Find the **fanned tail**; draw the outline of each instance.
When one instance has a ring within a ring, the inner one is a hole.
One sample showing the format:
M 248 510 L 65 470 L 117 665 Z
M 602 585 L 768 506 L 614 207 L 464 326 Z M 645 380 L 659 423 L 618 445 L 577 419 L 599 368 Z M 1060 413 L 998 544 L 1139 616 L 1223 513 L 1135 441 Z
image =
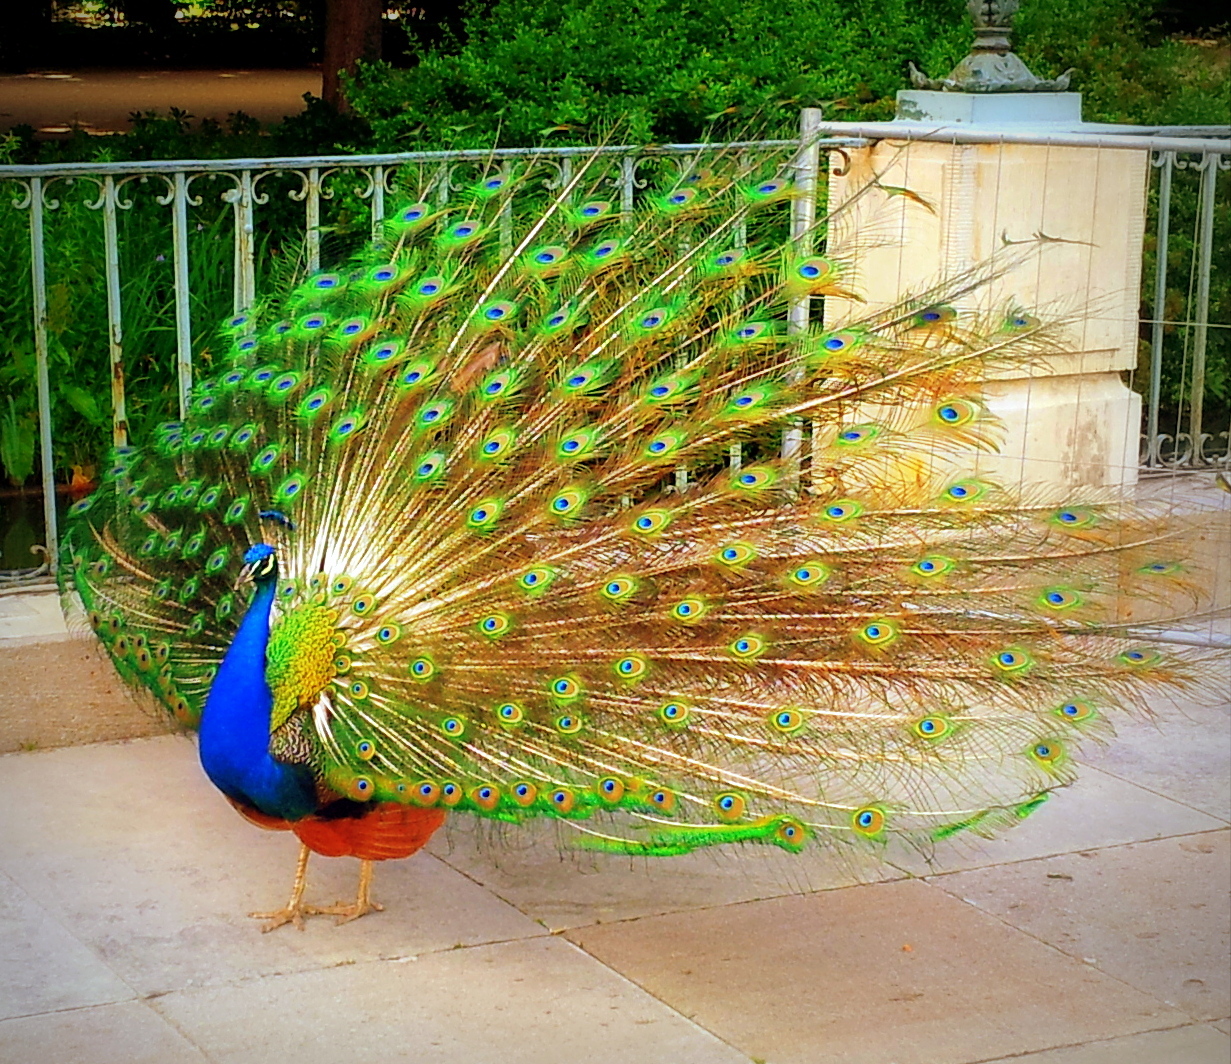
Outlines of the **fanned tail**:
M 232 585 L 248 543 L 277 538 L 283 575 L 267 673 L 275 696 L 274 753 L 309 765 L 338 794 L 452 808 L 511 822 L 547 815 L 577 824 L 583 848 L 668 855 L 726 842 L 762 842 L 788 849 L 989 831 L 1027 815 L 1070 776 L 1080 742 L 1107 734 L 1109 715 L 1197 681 L 1186 652 L 1147 647 L 1115 635 L 1123 596 L 1170 597 L 1188 585 L 1183 530 L 1161 514 L 1093 498 L 1058 507 L 964 472 L 972 450 L 994 450 L 1000 435 L 980 392 L 988 373 L 1063 349 L 1064 322 L 1040 320 L 1016 308 L 979 306 L 979 293 L 1026 249 L 826 330 L 789 313 L 817 296 L 851 300 L 857 287 L 835 216 L 790 239 L 791 159 L 740 148 L 673 175 L 633 213 L 604 198 L 604 156 L 581 160 L 546 194 L 538 161 L 498 168 L 445 208 L 424 188 L 393 214 L 380 245 L 227 326 L 232 346 L 225 366 L 195 389 L 189 420 L 164 426 L 155 447 L 118 451 L 102 491 L 81 503 L 69 537 L 72 580 L 122 672 L 153 689 L 182 720 L 194 718 L 245 603 Z

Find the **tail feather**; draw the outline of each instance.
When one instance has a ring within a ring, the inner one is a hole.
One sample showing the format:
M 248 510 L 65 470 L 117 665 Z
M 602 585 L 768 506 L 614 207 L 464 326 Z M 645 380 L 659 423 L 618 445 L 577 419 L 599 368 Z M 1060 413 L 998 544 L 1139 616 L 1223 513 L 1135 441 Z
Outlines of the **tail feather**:
M 103 489 L 76 507 L 70 574 L 122 673 L 150 687 L 184 720 L 198 711 L 245 602 L 232 585 L 243 548 L 264 537 L 278 540 L 283 576 L 270 655 L 274 692 L 303 741 L 274 747 L 343 794 L 515 821 L 550 815 L 575 826 L 580 847 L 661 855 L 724 843 L 874 845 L 894 834 L 925 841 L 1016 822 L 1072 777 L 1076 749 L 1156 691 L 1196 684 L 1192 654 L 1144 647 L 1117 634 L 1118 601 L 1198 588 L 1184 568 L 1185 536 L 1164 514 L 1103 498 L 1057 507 L 967 473 L 972 452 L 994 450 L 1002 433 L 981 395 L 987 375 L 1064 349 L 1065 320 L 1042 321 L 1014 307 L 978 306 L 981 292 L 1029 249 L 1020 249 L 829 329 L 801 325 L 790 309 L 826 295 L 854 306 L 854 258 L 839 246 L 840 214 L 789 240 L 790 160 L 734 151 L 672 177 L 634 213 L 604 199 L 603 155 L 580 161 L 548 197 L 535 164 L 484 179 L 451 207 L 432 207 L 433 189 L 415 189 L 376 245 L 339 271 L 311 276 L 283 299 L 230 322 L 227 364 L 196 388 L 188 421 L 164 426 L 155 447 L 117 451 Z

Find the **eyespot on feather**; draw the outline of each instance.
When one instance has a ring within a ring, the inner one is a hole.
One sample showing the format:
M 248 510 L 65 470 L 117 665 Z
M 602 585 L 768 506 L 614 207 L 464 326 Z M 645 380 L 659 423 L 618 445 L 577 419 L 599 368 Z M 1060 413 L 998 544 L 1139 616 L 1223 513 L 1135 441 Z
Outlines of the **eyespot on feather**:
M 979 407 L 974 403 L 965 399 L 955 398 L 942 401 L 934 409 L 935 420 L 940 424 L 946 427 L 959 427 L 974 421 L 979 412 Z
M 806 829 L 803 824 L 793 818 L 787 817 L 782 817 L 778 821 L 774 831 L 774 843 L 791 852 L 798 852 L 802 850 L 807 840 Z
M 1029 758 L 1038 765 L 1048 770 L 1052 770 L 1064 762 L 1067 758 L 1067 751 L 1065 746 L 1060 740 L 1048 739 L 1032 744 L 1027 753 Z
M 768 647 L 767 641 L 761 636 L 752 633 L 748 633 L 738 637 L 728 645 L 729 652 L 736 659 L 745 661 L 754 660 L 764 654 Z
M 739 568 L 757 559 L 758 553 L 752 545 L 740 541 L 722 546 L 713 556 L 713 560 L 718 564 L 726 568 Z
M 639 588 L 638 582 L 634 578 L 627 576 L 613 576 L 603 583 L 600 589 L 600 594 L 609 601 L 622 602 L 633 596 Z
M 1060 704 L 1053 709 L 1053 714 L 1065 722 L 1076 724 L 1080 724 L 1097 716 L 1097 712 L 1087 701 L 1075 699 Z
M 525 718 L 524 710 L 521 705 L 515 702 L 507 702 L 499 705 L 493 711 L 496 718 L 501 725 L 508 726 L 516 726 L 522 723 Z
M 613 670 L 619 679 L 628 682 L 639 680 L 645 677 L 650 670 L 650 663 L 645 657 L 639 654 L 630 654 L 618 659 L 613 666 Z
M 477 807 L 485 811 L 493 811 L 499 805 L 501 798 L 501 791 L 495 784 L 485 783 L 472 789 L 469 796 L 472 803 Z
M 689 597 L 680 601 L 671 607 L 669 612 L 672 620 L 679 623 L 688 624 L 696 624 L 703 620 L 709 612 L 709 604 L 703 599 L 696 597 Z
M 807 723 L 807 716 L 797 709 L 782 709 L 773 711 L 769 714 L 768 721 L 773 730 L 784 735 L 795 735 L 802 731 Z
M 518 576 L 517 581 L 519 588 L 528 593 L 534 595 L 544 592 L 553 582 L 558 574 L 556 570 L 549 566 L 535 566 Z
M 651 536 L 662 531 L 670 525 L 672 518 L 671 511 L 661 508 L 653 508 L 642 511 L 631 519 L 628 526 L 631 532 L 639 536 Z
M 526 781 L 521 781 L 513 784 L 509 793 L 510 798 L 518 807 L 527 808 L 533 806 L 538 798 L 538 789 L 533 783 Z
M 747 809 L 747 798 L 739 792 L 729 791 L 717 795 L 713 800 L 713 808 L 720 819 L 728 823 L 737 821 L 743 818 Z
M 1008 647 L 997 652 L 992 656 L 991 661 L 994 671 L 1005 676 L 1012 676 L 1021 675 L 1029 671 L 1035 663 L 1032 655 L 1025 649 L 1018 647 Z
M 797 589 L 814 589 L 825 583 L 830 575 L 830 571 L 826 564 L 814 560 L 801 563 L 794 566 L 787 572 L 787 581 Z
M 911 724 L 911 730 L 917 737 L 930 741 L 936 741 L 948 735 L 952 729 L 952 724 L 947 717 L 933 714 L 921 718 Z
M 548 683 L 548 693 L 550 697 L 560 702 L 571 702 L 580 698 L 583 693 L 583 687 L 576 677 L 568 675 L 554 678 Z
M 624 782 L 619 777 L 609 776 L 599 780 L 595 787 L 596 794 L 600 801 L 610 805 L 617 805 L 624 796 L 626 789 Z
M 910 572 L 915 575 L 929 580 L 940 577 L 954 569 L 956 563 L 951 559 L 938 555 L 928 555 L 914 563 L 910 568 Z
M 1054 611 L 1062 611 L 1080 607 L 1083 603 L 1083 597 L 1077 592 L 1071 589 L 1060 587 L 1051 587 L 1044 590 L 1037 598 L 1037 604 L 1042 608 Z
M 672 728 L 681 728 L 687 726 L 692 712 L 689 707 L 683 703 L 671 701 L 664 704 L 657 710 L 657 715 L 664 724 Z
M 877 838 L 883 835 L 886 824 L 886 817 L 883 810 L 875 806 L 868 806 L 857 810 L 851 815 L 851 827 L 857 834 L 870 838 Z
M 863 513 L 864 508 L 862 503 L 851 499 L 840 499 L 829 503 L 824 506 L 818 516 L 824 522 L 834 524 L 842 524 L 853 521 Z

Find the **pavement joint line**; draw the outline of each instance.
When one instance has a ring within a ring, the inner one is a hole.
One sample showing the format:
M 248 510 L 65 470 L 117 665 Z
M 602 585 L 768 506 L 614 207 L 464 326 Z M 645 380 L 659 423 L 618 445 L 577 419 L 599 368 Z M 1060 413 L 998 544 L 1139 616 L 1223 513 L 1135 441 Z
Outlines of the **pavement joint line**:
M 153 998 L 145 998 L 140 1000 L 141 1006 L 152 1015 L 182 1038 L 187 1044 L 196 1050 L 207 1064 L 217 1064 L 217 1059 L 195 1040 L 177 1023 L 170 1017 L 164 1014 L 153 1005 Z
M 566 938 L 564 939 L 574 950 L 593 961 L 614 975 L 619 980 L 635 988 L 698 1030 L 708 1034 L 717 1041 L 742 1055 L 755 1064 L 759 1058 L 754 1058 L 742 1048 L 700 1022 L 695 1016 L 685 1013 L 633 978 L 588 951 L 580 944 Z
M 1194 1016 L 1182 1006 L 1166 1001 L 1152 992 L 1106 970 L 1098 964 L 1068 952 L 1057 944 L 1050 942 L 1036 934 L 1014 924 L 1006 918 L 984 908 L 976 902 L 960 895 L 938 883 L 925 882 L 927 886 L 932 886 L 964 905 L 1000 923 L 1013 931 L 1035 941 L 1063 957 L 1150 998 L 1165 1008 L 1175 1011 L 1188 1018 L 1189 1023 L 1178 1023 L 1171 1026 L 1180 1027 L 1210 1022 L 1209 1020 Z M 967 871 L 981 871 L 980 868 Z
M 796 897 L 806 897 L 862 887 L 869 887 L 890 883 L 901 882 L 912 877 L 907 874 L 889 878 L 847 883 L 805 890 L 798 890 L 777 894 L 768 894 L 752 898 L 744 898 L 723 902 L 667 910 L 660 912 L 648 912 L 604 921 L 602 920 L 560 928 L 549 932 L 553 935 L 566 935 L 572 932 L 598 927 L 611 927 L 643 920 L 713 911 L 739 906 Z
M 1185 1023 L 1148 1029 L 1125 1035 L 1117 1035 L 1110 1038 L 1092 1039 L 1081 1042 L 1073 1042 L 1006 1055 L 960 1062 L 960 1064 L 997 1064 L 1001 1061 L 1021 1060 L 1029 1062 L 1029 1057 L 1065 1049 L 1074 1049 L 1111 1043 L 1122 1039 L 1138 1037 L 1142 1035 L 1158 1033 L 1208 1025 L 1210 1021 L 1191 1021 Z
M 110 963 L 68 926 L 64 922 L 56 912 L 47 908 L 25 888 L 22 884 L 0 866 L 0 874 L 15 890 L 19 892 L 46 918 L 80 946 L 118 981 L 123 986 L 128 988 L 131 996 L 118 1001 L 98 1003 L 93 1005 L 73 1006 L 36 1013 L 26 1014 L 32 1016 L 75 1011 L 85 1008 L 99 1007 L 104 1004 L 114 1004 L 140 1000 L 141 994 Z
M 471 882 L 481 890 L 491 895 L 540 926 L 549 934 L 554 933 L 542 921 L 534 917 L 510 899 L 505 897 L 492 887 L 482 882 L 466 870 L 451 863 L 444 857 L 433 852 L 425 854 L 442 864 L 447 868 Z M 531 937 L 541 937 L 536 935 Z
M 921 874 L 908 874 L 908 878 L 914 878 L 924 881 L 990 869 L 1048 860 L 1058 857 L 1095 853 L 1149 843 L 1218 833 L 1231 829 L 1231 825 L 1223 826 L 1140 839 L 1096 845 L 1011 860 L 999 861 L 984 865 L 979 865 L 968 868 L 952 869 Z
M 136 995 L 134 999 L 147 1004 L 173 995 L 227 989 L 239 989 L 266 981 L 328 971 L 341 968 L 408 963 L 435 956 L 475 949 L 537 941 L 553 937 L 551 932 L 540 934 L 457 944 L 438 948 L 424 948 L 415 953 L 392 953 L 360 958 L 347 958 L 302 966 L 250 974 L 242 974 L 237 977 L 212 980 L 192 985 L 156 990 Z
M 587 927 L 610 926 L 650 918 L 716 910 L 733 905 L 772 900 L 787 897 L 800 897 L 853 887 L 874 885 L 879 883 L 900 881 L 911 876 L 907 873 L 885 879 L 853 882 L 803 890 L 796 889 L 733 901 L 682 907 L 638 914 L 605 921 L 601 920 L 554 929 L 547 926 L 543 920 L 499 893 L 496 889 L 485 884 L 463 869 L 454 865 L 445 857 L 435 853 L 428 854 L 470 880 L 483 890 L 493 895 L 547 930 L 548 934 L 556 936 Z M 901 872 L 895 865 L 885 862 L 882 867 L 889 867 Z
M 1231 820 L 1219 813 L 1214 813 L 1201 808 L 1181 799 L 1165 793 L 1103 767 L 1091 765 L 1082 765 L 1082 771 L 1089 771 L 1098 772 L 1126 783 L 1152 794 L 1185 807 L 1231 826 Z
M 316 967 L 266 973 L 248 978 L 181 988 L 157 993 L 138 1000 L 179 1033 L 179 1028 L 160 1012 L 156 1002 L 162 998 L 184 996 L 217 991 L 221 989 L 238 989 L 253 983 L 317 973 L 343 967 L 361 967 L 370 968 L 384 964 L 417 961 L 423 957 L 440 955 L 481 947 L 515 945 L 529 940 L 524 938 L 511 938 L 470 945 L 459 945 L 436 950 L 426 950 L 416 954 L 397 957 L 384 956 L 359 960 L 346 960 Z M 575 951 L 614 975 L 618 980 L 638 990 L 696 1029 L 705 1033 L 737 1052 L 753 1060 L 747 1053 L 653 993 L 627 975 L 590 953 L 578 944 L 564 937 L 562 930 L 559 934 L 531 936 L 531 941 L 552 937 L 559 938 Z M 205 1059 L 213 1064 L 213 1058 L 185 1034 L 187 1041 L 201 1052 Z M 92 1005 L 57 1011 L 81 1011 L 104 1006 Z
M 94 1002 L 87 1004 L 66 1006 L 41 1010 L 36 1012 L 24 1013 L 0 1018 L 0 1026 L 16 1021 L 22 1020 L 35 1019 L 42 1017 L 87 1012 L 92 1010 L 131 1003 L 136 1004 L 141 1002 L 140 995 L 135 995 L 131 998 L 125 998 L 109 1001 Z

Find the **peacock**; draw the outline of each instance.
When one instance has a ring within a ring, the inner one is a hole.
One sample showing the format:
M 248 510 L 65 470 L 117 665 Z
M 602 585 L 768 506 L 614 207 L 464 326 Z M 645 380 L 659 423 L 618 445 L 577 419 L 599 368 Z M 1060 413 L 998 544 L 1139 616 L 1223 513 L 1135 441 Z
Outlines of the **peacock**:
M 211 782 L 248 821 L 297 835 L 302 847 L 288 905 L 259 916 L 267 930 L 323 912 L 346 922 L 372 910 L 372 862 L 413 855 L 452 813 L 515 826 L 552 817 L 566 847 L 655 858 L 738 844 L 840 854 L 991 832 L 1022 820 L 1071 779 L 1081 743 L 1109 735 L 1114 716 L 1201 678 L 1189 651 L 1141 644 L 1119 627 L 1125 595 L 1166 602 L 1197 590 L 1179 527 L 1167 517 L 1094 492 L 1066 505 L 971 472 L 973 455 L 997 449 L 1001 431 L 981 392 L 988 374 L 1062 350 L 1071 316 L 998 303 L 989 293 L 1023 247 L 877 307 L 860 303 L 856 259 L 863 233 L 847 233 L 842 207 L 792 233 L 788 219 L 808 192 L 786 151 L 742 145 L 662 168 L 637 205 L 611 202 L 609 156 L 597 150 L 546 182 L 543 159 L 486 160 L 474 185 L 446 199 L 429 180 L 409 184 L 376 240 L 332 271 L 316 271 L 224 323 L 182 420 L 162 424 L 145 445 L 115 448 L 94 493 L 73 505 L 62 552 L 62 573 L 121 674 L 199 734 L 200 763 Z M 361 860 L 355 901 L 315 907 L 303 901 L 309 853 Z M 826 296 L 849 313 L 840 323 L 820 317 Z M 902 196 L 874 179 L 856 198 Z

